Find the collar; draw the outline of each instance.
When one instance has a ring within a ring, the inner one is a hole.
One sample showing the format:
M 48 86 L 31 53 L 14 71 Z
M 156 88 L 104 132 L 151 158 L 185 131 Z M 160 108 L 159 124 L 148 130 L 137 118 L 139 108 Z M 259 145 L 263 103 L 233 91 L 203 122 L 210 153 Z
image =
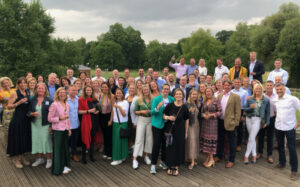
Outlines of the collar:
M 282 70 L 282 68 L 281 68 L 278 70 L 274 69 L 274 72 L 281 72 Z
M 229 91 L 228 93 L 224 93 L 223 91 L 223 95 L 228 96 L 232 93 Z

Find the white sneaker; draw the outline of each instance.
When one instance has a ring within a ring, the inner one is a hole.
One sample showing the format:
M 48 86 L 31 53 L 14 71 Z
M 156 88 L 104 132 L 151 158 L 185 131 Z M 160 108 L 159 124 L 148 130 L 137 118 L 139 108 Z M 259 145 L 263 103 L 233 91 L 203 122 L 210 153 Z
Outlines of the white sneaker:
M 133 169 L 135 169 L 135 171 L 138 167 L 138 161 L 137 160 L 133 160 Z
M 147 156 L 145 156 L 144 160 L 147 165 L 150 165 L 151 163 L 151 161 L 149 157 Z
M 70 172 L 72 170 L 70 168 L 66 167 L 64 167 L 63 174 L 66 174 Z
M 52 159 L 47 159 L 46 165 L 46 169 L 48 169 L 52 167 Z
M 108 160 L 111 160 L 113 158 L 111 157 L 107 157 Z
M 150 173 L 152 174 L 156 174 L 157 173 L 156 170 L 156 165 L 151 165 Z
M 107 155 L 103 155 L 103 158 L 107 158 Z
M 46 162 L 45 161 L 43 158 L 38 158 L 32 165 L 32 167 L 36 167 Z
M 121 164 L 123 162 L 121 160 L 118 160 L 111 162 L 111 166 L 112 164 L 113 166 Z

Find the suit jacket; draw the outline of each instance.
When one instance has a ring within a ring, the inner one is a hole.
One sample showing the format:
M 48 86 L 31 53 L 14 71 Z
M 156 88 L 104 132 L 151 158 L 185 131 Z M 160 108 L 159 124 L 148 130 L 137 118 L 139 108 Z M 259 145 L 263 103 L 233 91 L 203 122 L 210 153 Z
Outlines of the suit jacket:
M 265 72 L 264 64 L 261 62 L 257 60 L 256 59 L 256 63 L 253 69 L 253 73 L 254 72 L 257 74 L 253 76 L 253 79 L 257 79 L 258 80 L 262 83 L 263 83 L 262 80 L 262 76 Z M 250 74 L 250 63 L 252 62 L 249 62 L 247 66 L 248 74 L 248 78 Z
M 228 101 L 225 109 L 224 120 L 224 126 L 227 131 L 232 131 L 234 130 L 236 126 L 238 126 L 240 121 L 241 115 L 241 103 L 240 96 L 236 94 L 232 93 L 231 93 L 228 99 Z M 223 95 L 223 93 L 222 93 L 218 95 L 218 98 L 220 101 L 221 102 Z
M 186 101 L 188 99 L 189 93 L 192 88 L 190 87 L 186 87 L 185 91 L 186 90 L 185 95 Z M 174 97 L 175 90 L 178 88 L 180 88 L 180 85 L 179 84 L 175 84 L 175 88 L 173 89 L 172 94 L 170 91 L 171 95 L 169 93 L 170 96 Z

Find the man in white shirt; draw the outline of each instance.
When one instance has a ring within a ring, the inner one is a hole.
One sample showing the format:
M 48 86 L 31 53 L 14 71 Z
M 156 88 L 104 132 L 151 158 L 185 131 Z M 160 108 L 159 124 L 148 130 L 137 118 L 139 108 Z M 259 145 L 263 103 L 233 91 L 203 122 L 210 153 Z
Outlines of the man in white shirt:
M 170 95 L 172 95 L 172 93 L 175 88 L 175 84 L 174 75 L 173 74 L 169 74 L 168 77 L 168 83 L 170 86 Z
M 223 60 L 219 58 L 217 60 L 217 67 L 215 69 L 214 76 L 215 80 L 217 80 L 221 79 L 223 74 L 225 73 L 229 74 L 229 69 L 225 66 L 223 64 Z
M 168 79 L 169 69 L 168 67 L 164 67 L 163 71 L 163 75 L 160 77 L 158 78 L 163 79 L 167 82 Z
M 114 69 L 112 73 L 113 73 L 113 77 L 115 81 L 115 83 L 118 87 L 119 85 L 118 80 L 119 76 L 117 75 L 119 75 L 119 71 L 116 69 Z
M 150 75 L 152 78 L 153 74 L 153 70 L 154 72 L 153 68 L 148 68 L 147 75 Z
M 281 76 L 277 76 L 276 75 L 274 84 L 276 85 L 277 84 L 281 84 L 279 83 L 285 84 L 283 82 L 283 78 Z M 292 95 L 290 89 L 289 88 L 285 86 L 285 93 L 291 95 Z M 273 91 L 276 95 L 276 90 L 274 86 Z
M 288 72 L 281 68 L 282 64 L 282 60 L 280 59 L 276 59 L 274 63 L 275 69 L 269 73 L 267 81 L 268 80 L 273 80 L 271 81 L 275 82 L 275 77 L 277 76 L 281 76 L 283 80 L 283 84 L 286 85 L 289 77 Z
M 143 68 L 140 68 L 138 72 L 139 76 L 140 77 L 136 77 L 135 80 L 136 81 L 140 79 L 140 80 L 145 81 L 144 70 Z
M 73 77 L 74 73 L 73 69 L 69 68 L 67 70 L 67 76 L 71 83 L 72 85 L 74 81 L 75 81 L 76 77 Z
M 105 83 L 106 81 L 106 79 L 105 78 L 100 75 L 102 75 L 102 71 L 101 68 L 96 68 L 95 70 L 95 74 L 96 76 L 92 78 L 92 81 L 96 80 L 100 80 L 101 78 Z
M 290 163 L 291 167 L 291 173 L 290 178 L 295 181 L 298 168 L 298 161 L 296 149 L 296 130 L 300 123 L 300 118 L 297 124 L 296 117 L 296 112 L 300 110 L 300 101 L 297 97 L 285 94 L 285 88 L 284 84 L 280 83 L 281 84 L 276 84 L 275 88 L 278 96 L 274 100 L 274 104 L 276 113 L 275 128 L 275 132 L 277 140 L 278 146 L 279 160 L 279 164 L 275 168 L 284 168 L 286 164 L 286 160 L 284 142 L 285 136 L 287 140 L 287 146 L 289 150 Z

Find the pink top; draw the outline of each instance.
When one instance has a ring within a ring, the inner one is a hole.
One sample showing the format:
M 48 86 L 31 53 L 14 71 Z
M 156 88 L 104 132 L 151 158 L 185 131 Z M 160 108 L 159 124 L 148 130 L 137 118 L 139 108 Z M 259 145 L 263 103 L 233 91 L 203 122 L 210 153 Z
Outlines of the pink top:
M 229 93 L 224 93 L 222 98 L 221 101 L 222 112 L 221 115 L 221 119 L 224 119 L 225 112 L 228 100 L 231 92 L 227 92 Z
M 187 70 L 188 66 L 186 64 L 182 65 L 179 63 L 174 64 L 171 62 L 169 62 L 169 66 L 173 68 L 175 70 L 176 74 L 176 78 L 179 79 L 185 74 L 187 73 Z
M 59 120 L 60 115 L 61 116 L 68 115 L 69 113 L 69 106 L 67 102 L 66 103 L 66 110 L 64 110 L 63 106 L 60 104 L 61 103 L 56 101 L 52 103 L 49 109 L 48 120 L 51 124 L 52 122 L 52 129 L 55 130 L 62 131 L 66 130 L 70 130 L 71 126 L 70 127 L 70 122 L 69 118 L 64 120 Z

